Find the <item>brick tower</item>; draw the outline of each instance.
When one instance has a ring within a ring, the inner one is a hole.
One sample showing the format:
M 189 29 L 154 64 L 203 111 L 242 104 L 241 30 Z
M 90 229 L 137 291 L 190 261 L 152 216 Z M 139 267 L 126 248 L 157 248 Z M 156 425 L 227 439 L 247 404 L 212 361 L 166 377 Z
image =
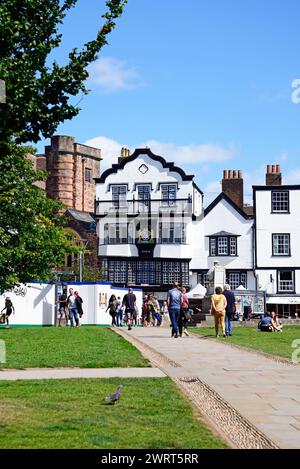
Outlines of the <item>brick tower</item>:
M 51 144 L 45 148 L 46 160 L 46 168 L 49 174 L 46 183 L 46 191 L 48 197 L 60 200 L 69 208 L 84 212 L 94 212 L 95 188 L 95 183 L 94 178 L 99 177 L 100 173 L 101 150 L 84 145 L 76 143 L 74 138 L 69 136 L 54 136 L 51 140 Z

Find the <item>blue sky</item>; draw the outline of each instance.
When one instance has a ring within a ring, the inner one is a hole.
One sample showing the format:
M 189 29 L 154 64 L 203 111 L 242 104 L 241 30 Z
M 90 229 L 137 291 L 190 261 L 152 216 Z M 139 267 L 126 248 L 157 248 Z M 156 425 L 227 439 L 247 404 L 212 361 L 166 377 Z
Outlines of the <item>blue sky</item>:
M 103 168 L 108 167 L 117 157 L 121 146 L 132 148 L 146 144 L 170 161 L 175 161 L 187 171 L 195 174 L 198 185 L 207 193 L 207 202 L 219 193 L 223 169 L 243 169 L 248 195 L 252 183 L 263 183 L 267 164 L 281 164 L 285 183 L 300 183 L 300 105 L 292 102 L 292 81 L 300 78 L 299 30 L 300 0 L 129 0 L 127 7 L 115 30 L 109 37 L 109 45 L 104 48 L 97 63 L 92 66 L 88 85 L 92 92 L 80 102 L 81 112 L 78 117 L 60 126 L 57 133 L 71 135 L 79 142 L 96 144 L 103 148 Z M 64 39 L 62 47 L 53 54 L 61 63 L 69 49 L 92 39 L 99 25 L 104 4 L 103 0 L 79 0 L 77 7 L 69 14 L 62 28 Z

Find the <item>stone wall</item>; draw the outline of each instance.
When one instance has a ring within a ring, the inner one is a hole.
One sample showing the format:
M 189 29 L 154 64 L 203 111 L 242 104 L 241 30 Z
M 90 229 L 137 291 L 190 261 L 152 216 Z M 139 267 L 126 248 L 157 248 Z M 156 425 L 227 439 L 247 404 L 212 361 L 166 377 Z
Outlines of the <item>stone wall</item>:
M 54 136 L 51 140 L 51 144 L 46 147 L 46 156 L 48 176 L 46 187 L 48 197 L 58 199 L 64 203 L 67 207 L 86 212 L 94 212 L 95 188 L 94 178 L 99 177 L 100 173 L 101 150 L 75 143 L 74 137 L 64 136 Z

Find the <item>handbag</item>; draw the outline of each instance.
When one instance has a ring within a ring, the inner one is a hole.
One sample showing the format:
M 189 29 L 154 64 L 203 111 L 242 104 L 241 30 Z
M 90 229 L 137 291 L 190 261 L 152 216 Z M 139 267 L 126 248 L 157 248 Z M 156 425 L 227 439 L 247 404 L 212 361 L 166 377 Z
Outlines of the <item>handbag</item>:
M 192 310 L 186 310 L 188 311 L 183 311 L 184 317 L 186 322 L 192 322 L 192 316 L 190 311 Z

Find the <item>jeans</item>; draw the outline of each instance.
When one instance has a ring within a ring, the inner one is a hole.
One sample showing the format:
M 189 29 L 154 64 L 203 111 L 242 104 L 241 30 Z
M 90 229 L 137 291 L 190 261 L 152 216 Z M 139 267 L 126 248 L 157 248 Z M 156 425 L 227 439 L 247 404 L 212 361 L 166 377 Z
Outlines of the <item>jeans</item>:
M 225 322 L 225 331 L 226 335 L 232 334 L 232 329 L 233 313 L 227 313 L 226 311 Z
M 180 311 L 181 310 L 177 309 L 170 308 L 169 311 L 170 320 L 172 325 L 172 336 L 176 334 L 178 334 L 178 322 Z
M 122 325 L 123 321 L 123 311 L 122 309 L 118 311 L 116 320 L 117 322 L 117 326 L 119 327 L 121 326 L 122 328 L 123 323 Z
M 79 324 L 79 320 L 78 309 L 72 308 L 73 309 L 69 309 L 69 320 L 70 318 L 71 327 L 74 327 L 74 318 L 75 320 L 76 326 L 80 325 Z

